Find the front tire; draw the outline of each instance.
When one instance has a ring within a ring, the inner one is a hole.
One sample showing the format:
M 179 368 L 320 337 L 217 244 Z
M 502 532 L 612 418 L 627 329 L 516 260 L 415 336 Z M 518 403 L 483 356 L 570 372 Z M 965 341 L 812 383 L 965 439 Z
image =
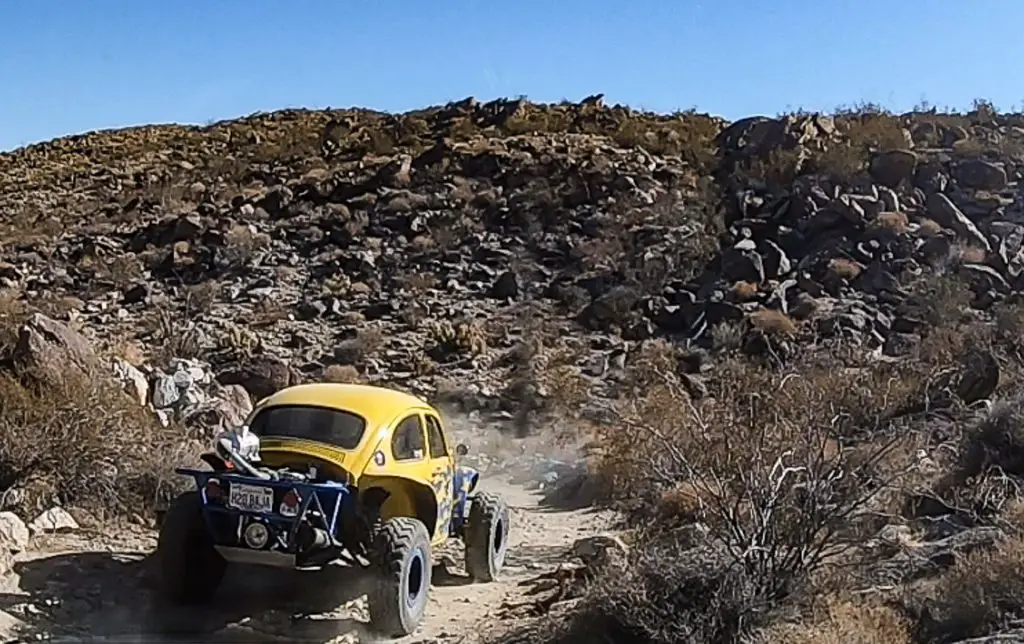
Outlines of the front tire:
M 371 628 L 384 636 L 397 638 L 411 634 L 419 625 L 423 618 L 427 604 L 432 572 L 430 536 L 425 525 L 417 519 L 409 517 L 395 517 L 384 523 L 375 538 L 374 554 L 377 559 L 377 578 L 368 596 L 368 604 Z
M 465 531 L 465 565 L 468 573 L 474 581 L 485 582 L 495 581 L 499 576 L 505 562 L 509 529 L 509 511 L 506 503 L 499 496 L 482 492 L 473 497 Z
M 203 519 L 200 495 L 195 491 L 183 493 L 173 501 L 161 523 L 156 554 L 158 559 L 161 595 L 172 603 L 186 605 L 202 604 L 210 600 L 218 588 L 225 573 L 227 562 L 216 550 Z

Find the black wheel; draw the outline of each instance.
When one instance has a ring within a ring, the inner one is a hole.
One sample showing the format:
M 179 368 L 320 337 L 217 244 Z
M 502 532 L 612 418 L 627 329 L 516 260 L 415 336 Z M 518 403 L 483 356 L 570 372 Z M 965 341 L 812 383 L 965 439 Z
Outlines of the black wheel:
M 509 512 L 506 503 L 498 496 L 482 492 L 473 497 L 465 531 L 465 565 L 468 573 L 474 581 L 490 582 L 497 579 L 504 565 L 507 549 L 509 526 Z
M 377 576 L 374 580 L 374 586 L 368 594 L 368 604 L 371 627 L 380 634 L 390 637 L 402 637 L 412 633 L 419 625 L 426 609 L 432 572 L 430 536 L 425 525 L 417 519 L 408 517 L 396 517 L 383 523 L 375 539 L 374 555 L 377 561 Z
M 160 590 L 165 599 L 177 604 L 201 604 L 212 598 L 223 578 L 227 564 L 223 557 L 217 552 L 204 524 L 199 493 L 194 491 L 181 494 L 170 506 L 161 524 L 157 548 L 160 578 Z

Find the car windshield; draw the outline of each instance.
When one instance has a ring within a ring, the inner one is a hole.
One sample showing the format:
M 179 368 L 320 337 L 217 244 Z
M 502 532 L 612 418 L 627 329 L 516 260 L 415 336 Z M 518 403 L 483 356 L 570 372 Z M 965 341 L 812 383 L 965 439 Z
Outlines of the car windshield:
M 337 409 L 313 406 L 290 405 L 270 407 L 262 410 L 252 419 L 249 429 L 256 435 L 262 437 L 282 437 L 309 440 L 327 444 L 343 449 L 354 449 L 359 443 L 364 433 L 366 425 L 366 420 L 357 414 Z

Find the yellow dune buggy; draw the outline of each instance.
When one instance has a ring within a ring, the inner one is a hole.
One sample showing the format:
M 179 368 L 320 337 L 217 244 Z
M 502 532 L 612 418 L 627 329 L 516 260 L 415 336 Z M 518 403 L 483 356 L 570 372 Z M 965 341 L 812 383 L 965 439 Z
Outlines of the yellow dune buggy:
M 192 477 L 197 487 L 175 499 L 161 522 L 157 552 L 164 596 L 177 603 L 197 603 L 211 600 L 230 562 L 314 569 L 337 562 L 372 570 L 374 582 L 368 596 L 371 627 L 384 636 L 399 637 L 413 632 L 423 618 L 431 581 L 432 550 L 451 538 L 461 538 L 465 545 L 465 568 L 474 581 L 496 580 L 505 562 L 509 528 L 509 509 L 500 497 L 476 490 L 480 473 L 456 462 L 467 450 L 462 444 L 453 451 L 438 410 L 412 395 L 376 386 L 324 383 L 293 386 L 260 401 L 242 428 L 218 436 L 214 451 L 201 458 L 211 469 L 178 469 L 178 473 Z

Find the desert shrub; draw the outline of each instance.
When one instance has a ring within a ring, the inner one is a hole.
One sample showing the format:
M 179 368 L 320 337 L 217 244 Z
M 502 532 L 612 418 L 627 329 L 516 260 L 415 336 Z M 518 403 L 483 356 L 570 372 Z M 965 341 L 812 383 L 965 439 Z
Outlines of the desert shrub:
M 359 331 L 355 337 L 344 341 L 336 347 L 334 352 L 335 356 L 341 363 L 353 365 L 360 364 L 377 353 L 384 346 L 386 339 L 382 331 L 375 327 L 367 327 Z
M 812 574 L 850 558 L 867 533 L 877 528 L 873 505 L 885 494 L 897 489 L 913 465 L 912 437 L 887 431 L 886 417 L 916 391 L 905 384 L 913 374 L 901 374 L 894 365 L 838 367 L 840 356 L 829 354 L 793 365 L 791 373 L 781 373 L 740 361 L 723 361 L 708 382 L 709 396 L 694 400 L 679 374 L 677 354 L 666 343 L 649 343 L 631 370 L 634 397 L 608 411 L 614 419 L 602 434 L 605 456 L 598 468 L 606 496 L 602 500 L 627 513 L 629 525 L 641 526 L 635 571 L 594 586 L 583 599 L 589 611 L 582 621 L 595 624 L 601 614 L 610 641 L 665 642 L 673 641 L 726 642 L 771 622 L 774 608 L 803 594 Z M 704 525 L 704 551 L 681 542 L 676 531 L 690 524 Z
M 636 555 L 626 567 L 592 585 L 572 620 L 560 629 L 550 634 L 547 641 L 554 643 L 591 642 L 614 644 L 666 644 L 678 642 L 691 642 L 705 644 L 725 644 L 737 641 L 737 637 L 763 618 L 765 604 L 758 600 L 749 575 L 741 568 L 731 566 L 722 553 L 710 548 L 684 549 L 669 541 L 650 544 Z
M 1022 408 L 1023 399 L 1018 396 L 1007 400 L 995 402 L 977 422 L 969 424 L 963 432 L 960 463 L 961 473 L 966 477 L 973 477 L 981 475 L 994 468 L 1004 473 L 1024 477 L 1024 412 Z
M 243 267 L 253 260 L 257 254 L 267 249 L 271 245 L 272 239 L 265 233 L 261 233 L 248 226 L 242 225 L 235 225 L 224 233 L 224 244 L 220 250 L 220 255 L 228 266 L 237 268 Z
M 353 365 L 329 365 L 324 369 L 322 378 L 324 382 L 344 384 L 363 383 L 363 377 Z
M 734 169 L 734 173 L 738 179 L 745 183 L 752 182 L 761 182 L 774 187 L 779 187 L 790 184 L 802 173 L 806 158 L 805 153 L 800 149 L 773 149 L 763 157 L 757 157 L 747 160 Z
M 796 335 L 798 330 L 794 322 L 784 313 L 780 311 L 772 309 L 762 309 L 750 314 L 749 319 L 752 327 L 768 335 L 775 336 L 786 336 L 791 337 Z
M 432 345 L 428 353 L 435 361 L 442 362 L 450 356 L 474 356 L 484 352 L 487 348 L 486 336 L 482 324 L 475 320 L 462 320 L 454 323 L 448 320 L 437 320 L 430 325 L 429 333 Z
M 966 555 L 941 577 L 934 588 L 927 603 L 921 628 L 924 641 L 957 641 L 991 634 L 1007 623 L 1024 618 L 1024 541 L 1018 537 L 1005 540 L 996 549 L 977 551 Z
M 909 143 L 900 119 L 873 105 L 868 105 L 850 109 L 839 109 L 835 115 L 835 121 L 841 140 L 832 142 L 808 155 L 808 169 L 816 173 L 825 175 L 834 180 L 845 183 L 854 182 L 867 166 L 872 155 L 876 152 L 908 147 Z
M 177 488 L 185 483 L 173 474 L 173 467 L 190 461 L 202 446 L 187 437 L 182 429 L 161 427 L 150 412 L 109 381 L 69 375 L 60 383 L 25 385 L 11 374 L 0 375 L 0 487 L 10 499 L 18 499 L 17 508 L 32 512 L 54 502 L 84 508 L 102 515 L 144 514 L 165 502 Z
M 809 621 L 776 623 L 764 630 L 754 641 L 758 644 L 909 644 L 913 643 L 912 623 L 902 612 L 893 607 L 876 602 L 850 598 L 837 595 L 829 595 Z
M 165 364 L 175 358 L 200 358 L 204 356 L 204 348 L 202 344 L 202 336 L 193 321 L 189 320 L 189 312 L 174 312 L 167 308 L 163 308 L 144 318 L 141 325 L 144 334 L 148 335 L 153 357 L 157 362 Z

